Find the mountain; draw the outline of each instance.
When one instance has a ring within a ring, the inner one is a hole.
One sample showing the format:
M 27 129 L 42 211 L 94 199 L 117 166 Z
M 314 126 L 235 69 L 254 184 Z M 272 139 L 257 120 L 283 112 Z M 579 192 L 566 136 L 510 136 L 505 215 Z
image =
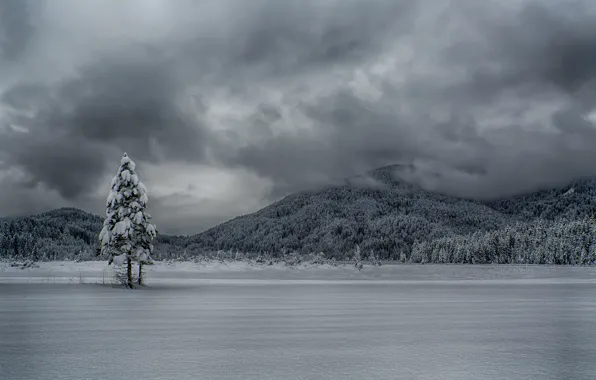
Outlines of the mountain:
M 358 244 L 364 256 L 414 262 L 494 263 L 511 263 L 591 264 L 596 262 L 596 229 L 592 219 L 596 208 L 596 179 L 579 180 L 567 186 L 495 201 L 476 201 L 436 194 L 396 179 L 394 173 L 398 166 L 389 166 L 372 171 L 365 176 L 352 177 L 335 186 L 320 190 L 295 193 L 252 214 L 240 216 L 192 237 L 159 235 L 154 256 L 158 258 L 191 257 L 222 251 L 280 256 L 284 253 L 308 254 L 321 252 L 328 258 L 345 259 L 351 257 Z M 0 258 L 29 257 L 35 259 L 89 259 L 95 257 L 96 239 L 102 224 L 101 218 L 76 209 L 66 208 L 32 216 L 0 221 Z
M 94 253 L 93 244 L 97 236 L 96 232 L 101 228 L 102 222 L 98 216 L 88 214 L 80 210 L 72 208 L 65 208 L 27 217 L 4 219 L 0 219 L 0 257 L 25 257 L 37 260 L 43 259 L 82 258 L 91 258 Z
M 500 256 L 495 239 L 502 245 L 510 245 L 513 238 L 519 241 L 517 249 L 526 262 L 548 262 L 546 240 L 535 241 L 535 228 L 549 228 L 552 236 L 557 236 L 571 222 L 588 224 L 587 216 L 593 216 L 595 207 L 596 181 L 592 179 L 578 181 L 563 188 L 547 190 L 502 200 L 484 202 L 457 198 L 429 192 L 395 179 L 395 165 L 374 170 L 366 177 L 357 177 L 347 180 L 345 184 L 323 190 L 293 194 L 255 213 L 236 218 L 190 238 L 189 251 L 194 252 L 221 250 L 231 250 L 243 252 L 268 252 L 297 251 L 303 254 L 318 252 L 337 258 L 346 258 L 358 244 L 365 255 L 372 254 L 384 259 L 395 259 L 420 262 L 432 261 L 463 262 L 513 262 L 512 257 L 493 259 Z M 434 250 L 455 251 L 455 239 L 460 251 L 483 251 L 475 257 L 462 257 L 444 251 L 444 259 L 433 258 Z M 520 242 L 532 241 L 532 252 Z M 578 261 L 570 257 L 564 257 L 563 262 Z M 475 247 L 478 242 L 491 247 Z M 433 246 L 430 242 L 441 242 L 441 246 Z

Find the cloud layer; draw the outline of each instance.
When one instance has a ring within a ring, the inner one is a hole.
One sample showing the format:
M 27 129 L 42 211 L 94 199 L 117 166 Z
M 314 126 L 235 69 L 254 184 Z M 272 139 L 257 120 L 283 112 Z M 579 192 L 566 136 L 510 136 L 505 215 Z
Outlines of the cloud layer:
M 503 196 L 559 184 L 580 176 L 596 175 L 596 13 L 596 3 L 586 0 L 447 1 L 345 0 L 168 1 L 150 0 L 72 2 L 64 0 L 42 1 L 0 0 L 0 209 L 13 214 L 70 204 L 100 212 L 110 173 L 115 172 L 120 155 L 126 150 L 146 172 L 149 190 L 169 182 L 168 190 L 155 192 L 154 214 L 164 222 L 166 232 L 191 233 L 242 212 L 250 211 L 289 192 L 325 184 L 332 180 L 393 163 L 407 163 L 416 169 L 401 176 L 433 190 L 461 196 L 481 198 Z M 209 183 L 211 192 L 197 184 Z

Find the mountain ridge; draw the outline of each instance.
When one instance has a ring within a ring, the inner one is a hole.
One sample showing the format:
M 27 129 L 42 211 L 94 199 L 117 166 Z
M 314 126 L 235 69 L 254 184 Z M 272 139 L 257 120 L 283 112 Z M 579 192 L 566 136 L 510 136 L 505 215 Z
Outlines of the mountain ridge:
M 590 209 L 594 209 L 596 183 L 593 179 L 576 181 L 556 189 L 550 189 L 500 200 L 484 201 L 465 199 L 426 191 L 415 185 L 398 180 L 394 175 L 396 164 L 371 171 L 367 174 L 381 186 L 355 187 L 350 184 L 326 189 L 292 194 L 254 213 L 237 217 L 191 237 L 198 249 L 274 252 L 285 250 L 297 250 L 304 254 L 311 252 L 323 252 L 337 257 L 359 245 L 367 252 L 374 251 L 383 258 L 392 259 L 403 256 L 410 257 L 414 242 L 425 239 L 432 240 L 451 235 L 468 235 L 478 231 L 489 232 L 518 223 L 529 222 L 538 217 L 551 222 L 559 218 L 580 219 L 587 214 L 579 205 L 590 204 Z M 559 198 L 572 187 L 580 189 L 564 200 Z M 291 215 L 297 220 L 289 221 L 285 218 Z
M 443 260 L 450 262 L 508 262 L 515 251 L 528 262 L 548 262 L 547 239 L 537 240 L 538 230 L 546 228 L 552 236 L 564 236 L 562 231 L 572 225 L 583 232 L 557 260 L 568 263 L 586 261 L 572 251 L 573 245 L 584 245 L 586 252 L 596 251 L 586 234 L 592 234 L 591 221 L 596 211 L 596 178 L 580 179 L 560 187 L 489 201 L 472 200 L 426 191 L 416 185 L 399 180 L 394 171 L 408 166 L 390 165 L 360 175 L 347 178 L 340 184 L 322 189 L 293 193 L 253 213 L 236 217 L 200 233 L 188 236 L 159 235 L 156 245 L 156 256 L 160 258 L 193 257 L 217 251 L 233 251 L 256 254 L 283 255 L 293 251 L 305 255 L 319 252 L 328 258 L 344 259 L 353 253 L 356 246 L 361 248 L 364 256 L 374 256 L 384 259 L 419 262 Z M 72 207 L 66 207 L 30 216 L 0 220 L 0 257 L 32 256 L 36 259 L 89 259 L 94 257 L 95 242 L 103 218 Z M 508 253 L 504 256 L 495 249 L 500 243 Z M 438 251 L 451 258 L 437 259 Z M 512 239 L 521 242 L 507 249 Z M 467 257 L 466 250 L 476 252 L 474 257 Z

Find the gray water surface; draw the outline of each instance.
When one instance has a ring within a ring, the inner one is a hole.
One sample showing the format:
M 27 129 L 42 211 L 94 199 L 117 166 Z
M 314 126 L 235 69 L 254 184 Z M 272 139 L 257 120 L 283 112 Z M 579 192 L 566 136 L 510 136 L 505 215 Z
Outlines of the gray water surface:
M 478 380 L 483 379 L 596 379 L 596 287 L 594 283 L 495 283 L 479 281 L 475 283 L 337 283 L 331 282 L 308 283 L 272 281 L 263 284 L 223 283 L 161 286 L 132 291 L 97 285 L 40 285 L 0 284 L 0 379 L 21 380 L 56 379 L 141 379 L 145 380 L 228 379 L 248 380 L 287 379 L 430 379 Z

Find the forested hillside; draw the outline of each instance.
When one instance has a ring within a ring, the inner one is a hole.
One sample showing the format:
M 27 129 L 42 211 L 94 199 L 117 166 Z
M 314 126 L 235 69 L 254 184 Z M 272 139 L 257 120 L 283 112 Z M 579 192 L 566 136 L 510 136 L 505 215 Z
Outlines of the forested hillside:
M 578 181 L 564 188 L 544 191 L 499 201 L 481 202 L 461 199 L 430 193 L 396 180 L 392 174 L 393 166 L 372 171 L 371 176 L 378 181 L 377 186 L 363 187 L 350 184 L 321 191 L 294 194 L 255 213 L 234 219 L 191 238 L 193 252 L 216 249 L 275 253 L 284 250 L 296 250 L 302 253 L 322 252 L 328 256 L 343 258 L 358 244 L 364 255 L 374 254 L 384 259 L 420 262 L 555 262 L 544 257 L 543 251 L 557 243 L 556 238 L 573 233 L 575 238 L 590 244 L 593 227 L 591 218 L 595 208 L 596 182 L 592 180 Z M 576 245 L 568 242 L 560 256 L 568 257 L 563 262 L 576 262 L 570 257 L 575 253 Z M 509 245 L 503 253 L 504 240 Z M 466 250 L 468 256 L 459 253 Z M 575 226 L 583 235 L 579 236 Z
M 100 217 L 86 213 L 80 210 L 72 208 L 65 208 L 27 217 L 0 220 L 0 256 L 17 258 L 24 257 L 36 260 L 71 259 L 88 259 L 94 256 L 97 236 L 102 224 Z
M 202 233 L 189 237 L 159 236 L 154 257 L 159 258 L 191 257 L 222 251 L 280 256 L 285 253 L 314 254 L 322 253 L 327 258 L 345 259 L 351 256 L 357 244 L 364 255 L 409 262 L 514 263 L 590 264 L 596 262 L 596 244 L 592 244 L 596 230 L 593 220 L 595 213 L 596 183 L 593 179 L 579 181 L 564 187 L 496 201 L 484 202 L 461 199 L 428 192 L 394 179 L 392 166 L 368 173 L 377 182 L 373 185 L 361 178 L 351 178 L 342 185 L 322 190 L 293 194 L 255 213 L 236 218 Z M 74 209 L 61 209 L 34 216 L 0 221 L 0 258 L 30 258 L 38 260 L 67 259 L 90 259 L 95 257 L 96 241 L 102 218 Z
M 62 208 L 40 214 L 18 218 L 0 219 L 0 258 L 43 260 L 90 260 L 96 258 L 98 237 L 104 220 L 100 217 L 74 208 Z M 187 238 L 162 235 L 158 237 L 156 245 L 158 250 L 163 253 L 173 255 L 183 249 Z

